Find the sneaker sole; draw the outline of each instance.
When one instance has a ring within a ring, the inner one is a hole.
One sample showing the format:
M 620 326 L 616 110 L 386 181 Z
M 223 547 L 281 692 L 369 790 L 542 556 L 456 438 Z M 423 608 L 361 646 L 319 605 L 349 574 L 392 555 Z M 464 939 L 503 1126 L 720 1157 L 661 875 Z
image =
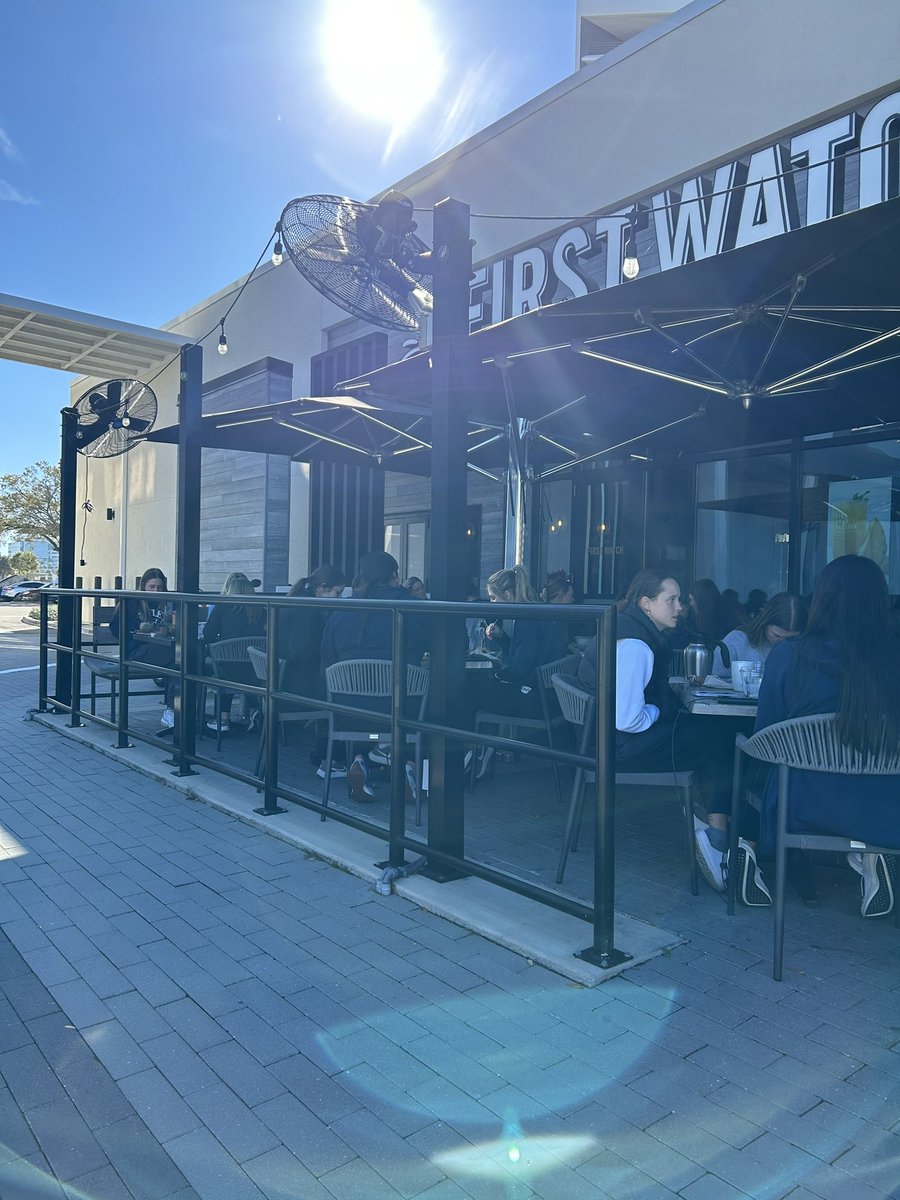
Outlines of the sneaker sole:
M 754 855 L 743 846 L 739 844 L 737 856 L 738 872 L 738 894 L 742 903 L 749 907 L 769 907 L 772 903 L 771 897 L 766 888 L 759 881 L 760 874 Z
M 893 909 L 894 901 L 894 895 L 891 877 L 884 855 L 878 853 L 875 857 L 875 868 L 878 887 L 866 904 L 864 894 L 861 906 L 861 915 L 866 918 L 875 918 L 889 915 Z M 865 889 L 865 876 L 860 882 Z
M 725 884 L 721 865 L 723 857 L 721 853 L 715 850 L 704 835 L 702 829 L 695 833 L 695 856 L 701 872 L 714 891 L 721 893 L 725 891 Z M 707 853 L 715 858 L 707 857 Z

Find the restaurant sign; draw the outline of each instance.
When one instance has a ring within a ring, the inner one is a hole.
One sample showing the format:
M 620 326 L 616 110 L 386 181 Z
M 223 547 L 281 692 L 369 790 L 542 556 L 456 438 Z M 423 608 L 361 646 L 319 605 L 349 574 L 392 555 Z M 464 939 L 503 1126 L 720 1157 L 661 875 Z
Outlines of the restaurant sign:
M 469 329 L 473 330 L 572 296 L 580 296 L 623 283 L 622 266 L 631 229 L 641 273 L 654 273 L 750 244 L 857 209 L 875 205 L 900 194 L 900 91 L 876 102 L 801 131 L 638 200 L 634 206 L 582 220 L 549 237 L 476 269 L 470 288 Z

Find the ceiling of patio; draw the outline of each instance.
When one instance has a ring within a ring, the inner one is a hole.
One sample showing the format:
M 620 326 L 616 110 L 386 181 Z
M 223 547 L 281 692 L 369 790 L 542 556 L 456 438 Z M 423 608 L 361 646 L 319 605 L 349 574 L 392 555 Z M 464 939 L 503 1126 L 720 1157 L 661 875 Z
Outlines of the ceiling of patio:
M 184 337 L 148 327 L 138 326 L 0 293 L 0 358 L 102 378 L 139 377 L 145 372 L 158 368 L 178 354 L 185 341 Z

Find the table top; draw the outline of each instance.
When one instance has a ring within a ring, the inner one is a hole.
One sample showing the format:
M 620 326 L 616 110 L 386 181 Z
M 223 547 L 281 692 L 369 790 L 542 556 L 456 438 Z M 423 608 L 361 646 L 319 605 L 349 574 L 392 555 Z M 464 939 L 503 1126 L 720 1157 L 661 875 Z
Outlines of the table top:
M 694 715 L 711 715 L 755 719 L 757 704 L 755 699 L 729 691 L 688 684 L 684 677 L 672 677 L 669 682 L 673 690 L 678 695 L 685 707 Z

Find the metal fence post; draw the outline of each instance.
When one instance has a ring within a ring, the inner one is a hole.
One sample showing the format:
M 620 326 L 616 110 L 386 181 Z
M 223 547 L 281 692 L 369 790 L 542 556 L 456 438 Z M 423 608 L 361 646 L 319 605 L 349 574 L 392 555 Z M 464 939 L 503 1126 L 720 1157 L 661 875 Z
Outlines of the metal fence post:
M 280 690 L 280 664 L 277 642 L 277 611 L 271 602 L 266 602 L 266 639 L 267 659 L 264 727 L 263 731 L 264 743 L 263 770 L 264 806 L 253 810 L 259 815 L 270 816 L 284 813 L 288 810 L 279 806 L 277 792 L 278 762 L 278 716 L 272 696 L 273 691 Z
M 71 702 L 69 726 L 75 728 L 81 727 L 83 723 L 80 716 L 81 678 L 81 595 L 77 594 L 71 598 L 71 633 L 70 690 Z
M 406 686 L 405 615 L 396 606 L 393 610 L 393 644 L 391 718 L 391 792 L 389 814 L 389 856 L 385 866 L 402 867 L 405 861 L 404 851 L 399 842 L 405 835 L 405 778 L 406 744 L 405 733 L 399 725 L 405 710 Z
M 47 712 L 48 672 L 48 652 L 47 648 L 48 634 L 48 611 L 49 599 L 46 593 L 40 593 L 39 598 L 40 622 L 39 627 L 39 700 L 38 711 Z
M 116 715 L 117 731 L 117 749 L 132 748 L 133 744 L 129 741 L 128 730 L 128 721 L 129 683 L 127 667 L 129 634 L 128 601 L 120 597 L 119 624 L 119 662 L 118 679 L 119 701 Z M 113 690 L 116 685 L 110 680 L 110 686 Z
M 615 753 L 616 746 L 615 729 L 616 657 L 615 622 L 616 610 L 612 606 L 597 619 L 598 669 L 596 700 L 596 744 L 597 754 L 596 787 L 597 798 L 594 839 L 594 901 L 593 944 L 576 956 L 606 970 L 629 960 L 632 956 L 615 948 Z
M 197 774 L 192 768 L 191 761 L 196 749 L 196 685 L 187 679 L 187 675 L 196 672 L 198 645 L 196 621 L 191 622 L 190 615 L 191 602 L 182 600 L 179 605 L 178 618 L 175 631 L 176 643 L 179 648 L 179 674 L 178 693 L 174 700 L 175 716 L 174 738 L 176 752 L 173 757 L 178 769 L 172 773 L 180 777 Z

